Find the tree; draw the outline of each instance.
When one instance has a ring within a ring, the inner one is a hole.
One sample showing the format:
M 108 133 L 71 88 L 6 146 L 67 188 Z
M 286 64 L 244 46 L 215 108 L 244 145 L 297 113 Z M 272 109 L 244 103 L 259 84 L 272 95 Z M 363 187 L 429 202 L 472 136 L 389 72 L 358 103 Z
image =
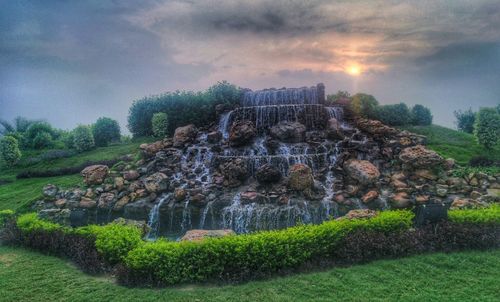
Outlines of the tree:
M 476 114 L 473 112 L 471 108 L 467 109 L 469 110 L 464 111 L 460 110 L 456 111 L 454 111 L 454 114 L 456 118 L 455 124 L 457 125 L 457 129 L 464 132 L 472 134 L 474 130 L 474 126 Z
M 349 92 L 340 90 L 335 94 L 327 95 L 327 104 L 330 105 L 334 104 L 336 102 L 340 99 L 350 99 L 351 96 Z
M 38 133 L 37 134 L 32 141 L 32 147 L 35 149 L 42 149 L 47 148 L 53 146 L 53 143 L 52 136 L 47 132 L 42 131 Z
M 152 120 L 152 124 L 153 132 L 155 136 L 161 138 L 165 137 L 168 133 L 168 116 L 166 113 L 160 112 L 158 113 L 153 114 Z
M 36 149 L 40 149 L 52 146 L 53 139 L 57 138 L 58 135 L 56 130 L 47 122 L 43 121 L 39 121 L 37 122 L 33 122 L 27 129 L 25 133 L 25 137 L 27 144 Z M 50 139 L 48 139 L 44 142 L 41 141 L 42 138 L 48 138 L 50 135 Z M 35 139 L 38 135 L 38 138 L 35 143 Z
M 479 143 L 489 149 L 498 143 L 500 139 L 500 115 L 496 109 L 497 108 L 481 108 L 477 114 L 476 119 L 474 125 L 474 134 L 478 142 Z
M 10 166 L 13 166 L 18 162 L 22 155 L 19 149 L 18 141 L 13 137 L 11 136 L 6 136 L 0 139 L 0 154 L 5 162 Z
M 121 136 L 120 133 L 120 127 L 117 121 L 107 117 L 100 117 L 92 127 L 92 131 L 96 146 L 107 146 L 110 142 L 119 141 Z
M 433 117 L 429 108 L 419 104 L 417 104 L 412 108 L 411 113 L 411 124 L 414 125 L 423 125 L 423 126 L 432 124 Z
M 89 126 L 83 125 L 79 125 L 73 130 L 74 144 L 75 148 L 80 152 L 91 150 L 95 145 L 93 135 L 91 130 Z
M 395 104 L 380 106 L 376 108 L 376 118 L 388 125 L 397 126 L 405 125 L 410 123 L 411 119 L 411 115 L 409 109 L 405 103 L 398 103 L 400 104 Z
M 371 95 L 366 94 L 362 93 L 356 93 L 352 98 L 351 105 L 351 109 L 358 115 L 367 118 L 376 118 L 376 109 L 379 104 L 377 100 Z

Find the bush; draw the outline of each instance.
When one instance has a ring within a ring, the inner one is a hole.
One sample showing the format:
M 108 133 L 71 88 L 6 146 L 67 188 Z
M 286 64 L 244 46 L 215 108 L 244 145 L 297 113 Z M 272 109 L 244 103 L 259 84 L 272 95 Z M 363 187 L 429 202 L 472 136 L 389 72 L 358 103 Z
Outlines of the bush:
M 452 210 L 448 212 L 449 220 L 458 223 L 465 223 L 496 224 L 500 224 L 500 205 L 493 204 L 490 207 L 478 209 L 472 209 Z
M 454 114 L 456 119 L 455 124 L 457 125 L 457 129 L 464 132 L 472 134 L 474 130 L 475 117 L 476 115 L 472 110 L 470 107 L 468 110 L 464 111 L 460 110 L 456 111 L 454 111 Z
M 481 108 L 477 114 L 476 119 L 474 125 L 474 134 L 479 144 L 480 144 L 489 149 L 496 145 L 500 139 L 500 113 L 494 108 Z
M 473 156 L 469 161 L 469 165 L 472 167 L 489 167 L 493 166 L 500 167 L 500 161 L 497 161 L 492 159 L 485 156 Z
M 371 119 L 376 118 L 376 110 L 379 104 L 377 100 L 371 95 L 366 94 L 362 93 L 356 93 L 352 98 L 350 105 L 352 111 L 359 116 Z
M 432 123 L 433 117 L 429 108 L 419 104 L 417 104 L 412 108 L 411 113 L 411 124 L 414 125 L 419 125 L 424 126 L 433 124 Z
M 149 136 L 154 134 L 151 121 L 154 113 L 162 112 L 167 114 L 168 118 L 168 133 L 172 134 L 177 127 L 184 126 L 191 123 L 199 127 L 206 126 L 212 123 L 216 120 L 217 114 L 215 109 L 217 105 L 221 104 L 225 106 L 234 106 L 239 102 L 241 95 L 241 91 L 235 86 L 225 82 L 220 82 L 204 92 L 193 92 L 179 91 L 166 93 L 158 96 L 148 97 L 135 101 L 129 109 L 128 122 L 128 127 L 131 133 L 135 136 Z
M 96 147 L 97 146 L 107 146 L 110 142 L 114 142 L 119 141 L 121 136 L 120 133 L 120 127 L 117 121 L 110 118 L 104 117 L 100 117 L 92 127 L 92 131 Z
M 388 105 L 379 106 L 376 110 L 376 117 L 385 124 L 395 126 L 400 126 L 409 124 L 411 121 L 411 115 L 407 105 L 403 103 Z
M 17 174 L 16 177 L 18 179 L 33 178 L 50 177 L 68 175 L 77 174 L 81 172 L 85 168 L 92 165 L 106 165 L 110 167 L 122 161 L 120 157 L 116 159 L 107 160 L 91 161 L 86 161 L 78 165 L 59 168 L 50 169 L 44 170 L 36 169 L 38 170 L 25 170 Z
M 6 136 L 0 139 L 0 154 L 2 158 L 9 166 L 13 166 L 18 162 L 22 155 L 19 149 L 18 141 L 13 137 L 11 136 Z
M 153 114 L 152 120 L 152 124 L 154 136 L 161 138 L 165 137 L 167 135 L 168 131 L 168 117 L 166 113 L 160 112 L 158 113 Z
M 11 218 L 14 217 L 14 211 L 10 210 L 6 209 L 8 210 L 0 210 L 0 229 L 1 229 L 6 221 Z
M 86 151 L 93 149 L 95 145 L 93 135 L 91 130 L 90 127 L 83 125 L 78 125 L 73 131 L 74 141 L 74 145 L 77 150 L 77 151 L 81 152 Z
M 41 149 L 52 146 L 53 140 L 58 138 L 58 132 L 47 122 L 41 121 L 37 121 L 39 122 L 34 122 L 28 127 L 26 131 L 25 136 L 27 143 L 33 148 L 37 149 Z
M 74 136 L 73 131 L 64 131 L 61 133 L 61 137 L 60 139 L 66 148 L 70 149 L 74 149 L 75 148 L 74 141 Z

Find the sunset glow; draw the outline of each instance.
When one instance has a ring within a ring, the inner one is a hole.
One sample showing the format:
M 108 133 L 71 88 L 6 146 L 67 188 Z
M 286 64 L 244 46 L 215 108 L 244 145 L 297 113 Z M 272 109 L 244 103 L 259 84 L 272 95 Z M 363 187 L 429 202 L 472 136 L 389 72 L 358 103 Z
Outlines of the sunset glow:
M 349 74 L 353 76 L 357 76 L 361 74 L 361 68 L 359 66 L 353 65 L 351 66 L 349 66 L 346 71 Z

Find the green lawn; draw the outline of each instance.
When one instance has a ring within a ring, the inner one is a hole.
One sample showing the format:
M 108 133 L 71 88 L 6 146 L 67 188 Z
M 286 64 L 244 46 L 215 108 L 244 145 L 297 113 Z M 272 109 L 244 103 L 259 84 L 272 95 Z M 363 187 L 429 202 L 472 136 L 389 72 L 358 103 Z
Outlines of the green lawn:
M 445 158 L 453 158 L 461 165 L 466 165 L 473 156 L 486 156 L 490 158 L 500 160 L 500 144 L 490 150 L 483 147 L 477 143 L 473 135 L 436 125 L 432 125 L 430 126 L 414 126 L 400 127 L 403 129 L 426 136 L 428 140 L 427 141 L 429 147 L 437 152 Z
M 76 185 L 81 184 L 82 178 L 79 174 L 46 178 L 16 179 L 15 175 L 25 169 L 34 170 L 44 170 L 65 167 L 75 166 L 83 163 L 87 161 L 93 161 L 114 159 L 127 154 L 135 154 L 139 149 L 140 143 L 151 141 L 150 137 L 128 143 L 112 145 L 107 147 L 102 147 L 86 152 L 71 157 L 45 161 L 32 165 L 26 165 L 28 156 L 35 156 L 46 151 L 30 151 L 26 152 L 19 164 L 13 168 L 8 168 L 0 162 L 0 179 L 11 180 L 11 183 L 0 185 L 0 210 L 5 209 L 21 210 L 24 209 L 35 200 L 41 197 L 41 190 L 44 185 L 50 183 L 68 188 Z
M 18 248 L 0 247 L 0 301 L 7 301 L 500 301 L 500 250 L 481 252 L 465 252 L 449 254 L 430 254 L 395 260 L 386 260 L 345 268 L 336 268 L 321 272 L 302 274 L 262 281 L 255 281 L 240 285 L 210 286 L 185 286 L 161 289 L 127 288 L 115 284 L 113 279 L 106 277 L 94 277 L 86 275 L 63 260 Z

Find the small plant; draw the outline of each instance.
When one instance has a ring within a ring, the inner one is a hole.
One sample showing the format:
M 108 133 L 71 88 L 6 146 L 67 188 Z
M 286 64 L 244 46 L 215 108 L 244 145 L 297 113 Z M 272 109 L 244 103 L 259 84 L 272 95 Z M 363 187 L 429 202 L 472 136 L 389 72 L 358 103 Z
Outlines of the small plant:
M 168 132 L 168 117 L 166 113 L 161 112 L 153 114 L 152 122 L 153 132 L 155 137 L 162 138 L 166 136 Z
M 92 127 L 92 131 L 96 147 L 97 146 L 107 146 L 111 142 L 120 141 L 120 127 L 117 121 L 107 117 L 100 117 Z
M 454 114 L 456 119 L 455 124 L 457 125 L 457 129 L 464 132 L 472 134 L 474 130 L 475 117 L 476 115 L 472 110 L 470 107 L 468 110 L 464 111 L 460 110 L 456 111 L 454 111 Z
M 73 131 L 74 141 L 75 148 L 80 152 L 87 151 L 93 149 L 95 145 L 93 135 L 91 130 L 89 126 L 82 125 L 78 125 Z
M 5 162 L 10 166 L 14 166 L 18 162 L 22 155 L 19 149 L 19 145 L 17 139 L 11 136 L 6 136 L 0 139 L 0 154 Z
M 11 218 L 14 217 L 14 211 L 8 209 L 6 210 L 0 210 L 0 229 L 6 221 Z
M 418 125 L 422 126 L 431 125 L 432 123 L 433 117 L 429 108 L 419 104 L 417 104 L 412 108 L 411 113 L 411 124 L 414 125 Z
M 474 125 L 474 134 L 479 144 L 480 144 L 489 149 L 496 145 L 500 139 L 500 113 L 494 108 L 481 108 L 477 114 L 476 119 Z

